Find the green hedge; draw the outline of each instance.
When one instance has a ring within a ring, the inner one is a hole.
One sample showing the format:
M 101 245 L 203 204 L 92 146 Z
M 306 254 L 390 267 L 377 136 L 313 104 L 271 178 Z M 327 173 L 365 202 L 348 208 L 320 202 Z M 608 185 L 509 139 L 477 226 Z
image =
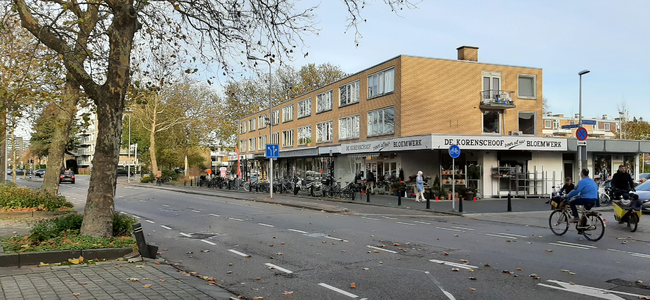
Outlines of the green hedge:
M 13 184 L 0 184 L 0 210 L 5 211 L 55 211 L 69 209 L 73 207 L 73 204 L 69 202 L 62 196 L 56 196 L 26 187 L 17 186 Z
M 80 230 L 83 220 L 83 214 L 71 214 L 62 217 L 40 221 L 31 229 L 29 238 L 33 241 L 46 241 L 52 238 L 57 237 L 68 231 L 73 231 Z M 113 236 L 130 236 L 132 232 L 132 225 L 137 221 L 131 217 L 117 213 L 115 213 L 113 219 Z
M 151 176 L 149 176 L 141 178 L 141 183 L 149 183 L 154 182 L 154 180 L 155 178 Z

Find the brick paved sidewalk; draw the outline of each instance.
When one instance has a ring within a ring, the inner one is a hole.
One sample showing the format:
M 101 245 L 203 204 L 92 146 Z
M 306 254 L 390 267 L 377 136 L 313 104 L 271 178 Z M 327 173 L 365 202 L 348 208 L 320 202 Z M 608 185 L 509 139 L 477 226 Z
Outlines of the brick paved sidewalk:
M 214 285 L 210 285 L 204 280 L 194 277 L 183 275 L 170 265 L 156 265 L 150 261 L 133 264 L 120 262 L 107 262 L 89 266 L 81 265 L 70 267 L 65 266 L 40 268 L 36 267 L 10 268 L 0 268 L 0 300 L 33 299 L 94 299 L 98 300 L 119 299 L 181 299 L 185 300 L 196 299 L 229 299 L 236 296 Z M 132 282 L 127 278 L 138 278 L 140 282 Z

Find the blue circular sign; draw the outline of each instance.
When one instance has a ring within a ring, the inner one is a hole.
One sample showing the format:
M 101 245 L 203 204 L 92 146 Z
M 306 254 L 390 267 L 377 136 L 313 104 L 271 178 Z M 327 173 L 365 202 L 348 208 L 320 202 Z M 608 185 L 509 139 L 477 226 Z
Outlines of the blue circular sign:
M 576 136 L 578 140 L 582 141 L 586 140 L 588 136 L 588 132 L 586 128 L 582 127 L 579 127 L 576 132 Z
M 457 145 L 451 145 L 449 149 L 449 155 L 453 158 L 455 159 L 459 157 L 461 153 L 461 150 L 459 146 Z

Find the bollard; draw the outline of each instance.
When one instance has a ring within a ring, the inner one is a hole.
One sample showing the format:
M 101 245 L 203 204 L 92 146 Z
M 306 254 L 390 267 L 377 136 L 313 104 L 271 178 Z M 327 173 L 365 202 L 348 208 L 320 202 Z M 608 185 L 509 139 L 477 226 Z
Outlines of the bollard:
M 193 180 L 190 180 L 190 185 L 192 188 L 193 184 Z
M 367 200 L 368 204 L 370 201 L 370 194 L 366 189 Z
M 314 185 L 310 186 L 310 196 L 314 197 L 312 196 L 314 196 L 313 190 L 313 186 Z
M 398 206 L 401 206 L 402 204 L 401 193 L 398 193 Z
M 512 199 L 510 192 L 507 197 L 507 211 L 510 212 L 512 211 L 511 201 L 511 197 Z
M 430 209 L 430 203 L 431 197 L 430 197 L 426 199 L 426 209 Z
M 433 189 L 430 189 L 429 192 L 429 197 L 427 198 L 432 199 L 434 197 L 433 194 Z
M 255 187 L 255 192 L 259 192 L 259 185 L 256 184 Z
M 139 254 L 143 257 L 150 258 L 156 258 L 150 256 L 150 253 L 147 245 L 145 239 L 142 229 L 142 227 L 140 223 L 136 223 L 132 225 L 133 231 L 133 235 L 135 236 L 138 247 Z
M 355 197 L 356 193 L 354 190 L 352 193 L 352 201 L 355 201 Z
M 184 186 L 186 186 L 187 181 L 184 181 Z
M 463 211 L 463 197 L 465 196 L 460 196 L 459 199 L 459 212 L 462 213 Z

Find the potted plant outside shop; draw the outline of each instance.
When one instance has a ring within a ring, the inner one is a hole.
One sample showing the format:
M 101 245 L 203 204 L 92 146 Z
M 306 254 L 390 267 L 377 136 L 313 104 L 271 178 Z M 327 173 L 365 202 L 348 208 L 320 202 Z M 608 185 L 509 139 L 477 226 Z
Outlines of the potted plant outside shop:
M 456 193 L 456 197 L 462 196 L 465 200 L 466 199 L 466 195 L 468 190 L 465 186 L 461 185 L 458 186 L 457 185 L 455 189 Z
M 396 182 L 391 184 L 392 191 L 394 196 L 398 196 L 400 191 L 401 185 L 400 183 Z
M 470 187 L 466 192 L 466 199 L 469 200 L 473 200 L 476 194 L 476 188 L 472 187 Z

